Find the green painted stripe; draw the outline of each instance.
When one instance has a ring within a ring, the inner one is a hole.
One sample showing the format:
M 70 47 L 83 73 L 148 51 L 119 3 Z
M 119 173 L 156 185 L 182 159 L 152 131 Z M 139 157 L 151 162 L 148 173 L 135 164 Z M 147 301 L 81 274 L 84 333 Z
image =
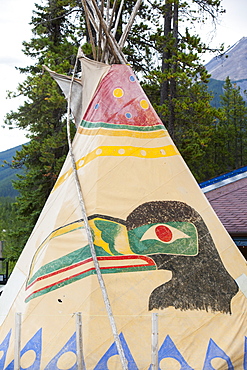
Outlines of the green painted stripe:
M 38 297 L 55 290 L 72 283 L 82 279 L 88 276 L 96 274 L 96 270 L 92 270 L 80 274 L 74 277 L 52 286 L 32 294 L 25 300 L 26 303 L 33 299 L 34 298 Z M 101 269 L 101 273 L 103 274 L 107 274 L 123 272 L 136 272 L 145 271 L 156 270 L 156 266 L 152 266 L 148 265 L 149 266 L 139 266 L 124 268 L 119 268 Z
M 138 126 L 119 124 L 114 124 L 102 122 L 91 122 L 83 120 L 82 121 L 80 125 L 80 126 L 86 128 L 102 128 L 122 130 L 139 131 L 147 132 L 154 131 L 162 130 L 166 130 L 165 126 L 161 124 L 150 126 Z
M 88 259 L 89 258 L 91 258 L 91 253 L 90 248 L 88 245 L 84 247 L 70 253 L 64 256 L 50 262 L 39 268 L 36 273 L 32 276 L 30 278 L 28 281 L 27 286 L 29 285 L 38 278 L 39 278 L 46 275 L 74 265 L 74 264 L 82 262 Z M 102 256 L 111 256 L 101 248 L 95 245 L 95 248 L 97 255 Z

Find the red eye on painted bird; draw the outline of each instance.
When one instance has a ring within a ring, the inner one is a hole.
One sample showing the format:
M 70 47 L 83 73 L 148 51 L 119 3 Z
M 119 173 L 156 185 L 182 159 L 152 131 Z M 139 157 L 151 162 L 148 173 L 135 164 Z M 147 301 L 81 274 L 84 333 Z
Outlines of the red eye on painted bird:
M 141 241 L 153 239 L 154 240 L 158 240 L 165 243 L 169 243 L 173 242 L 178 239 L 187 238 L 191 237 L 179 230 L 178 229 L 166 224 L 157 224 L 152 226 L 145 232 L 140 240 Z

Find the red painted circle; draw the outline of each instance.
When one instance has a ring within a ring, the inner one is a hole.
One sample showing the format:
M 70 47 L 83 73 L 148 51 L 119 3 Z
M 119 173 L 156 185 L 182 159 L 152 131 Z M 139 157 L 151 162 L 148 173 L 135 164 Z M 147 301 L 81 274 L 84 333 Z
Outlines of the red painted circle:
M 164 225 L 160 225 L 155 228 L 155 230 L 156 234 L 159 239 L 164 242 L 168 242 L 172 240 L 172 233 L 170 229 L 166 226 Z

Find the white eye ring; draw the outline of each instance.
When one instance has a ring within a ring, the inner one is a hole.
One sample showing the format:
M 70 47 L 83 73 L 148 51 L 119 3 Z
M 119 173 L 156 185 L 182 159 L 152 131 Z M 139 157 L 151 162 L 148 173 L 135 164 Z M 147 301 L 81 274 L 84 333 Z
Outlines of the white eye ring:
M 152 239 L 153 240 L 157 240 L 167 244 L 173 242 L 178 239 L 186 238 L 190 238 L 190 236 L 179 230 L 169 225 L 165 224 L 156 224 L 152 226 L 143 234 L 143 235 L 140 241 L 148 240 Z M 158 234 L 162 234 L 162 227 L 163 229 L 163 238 L 159 237 Z

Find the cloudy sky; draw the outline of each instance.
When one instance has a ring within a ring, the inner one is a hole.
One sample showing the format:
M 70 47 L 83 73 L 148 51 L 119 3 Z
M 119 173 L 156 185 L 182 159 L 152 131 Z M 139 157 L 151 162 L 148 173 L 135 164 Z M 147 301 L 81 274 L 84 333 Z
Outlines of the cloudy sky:
M 0 152 L 16 146 L 23 143 L 27 142 L 24 132 L 17 130 L 11 130 L 2 127 L 5 114 L 11 110 L 15 110 L 22 102 L 22 98 L 6 99 L 6 90 L 14 91 L 18 83 L 22 81 L 24 77 L 15 68 L 16 66 L 20 67 L 24 67 L 32 63 L 22 52 L 22 41 L 28 41 L 31 36 L 31 28 L 29 24 L 31 20 L 32 12 L 35 2 L 40 3 L 41 0 L 37 1 L 33 0 L 0 0 L 0 29 L 1 33 L 0 44 L 0 76 L 1 80 L 0 87 Z M 211 46 L 218 46 L 223 42 L 226 48 L 232 45 L 243 37 L 247 37 L 247 13 L 246 0 L 223 0 L 221 5 L 226 9 L 226 13 L 222 16 L 216 31 L 212 33 L 212 28 L 209 24 L 199 27 L 198 31 L 203 37 L 203 41 L 210 41 Z M 209 61 L 214 55 L 206 55 L 206 61 Z

